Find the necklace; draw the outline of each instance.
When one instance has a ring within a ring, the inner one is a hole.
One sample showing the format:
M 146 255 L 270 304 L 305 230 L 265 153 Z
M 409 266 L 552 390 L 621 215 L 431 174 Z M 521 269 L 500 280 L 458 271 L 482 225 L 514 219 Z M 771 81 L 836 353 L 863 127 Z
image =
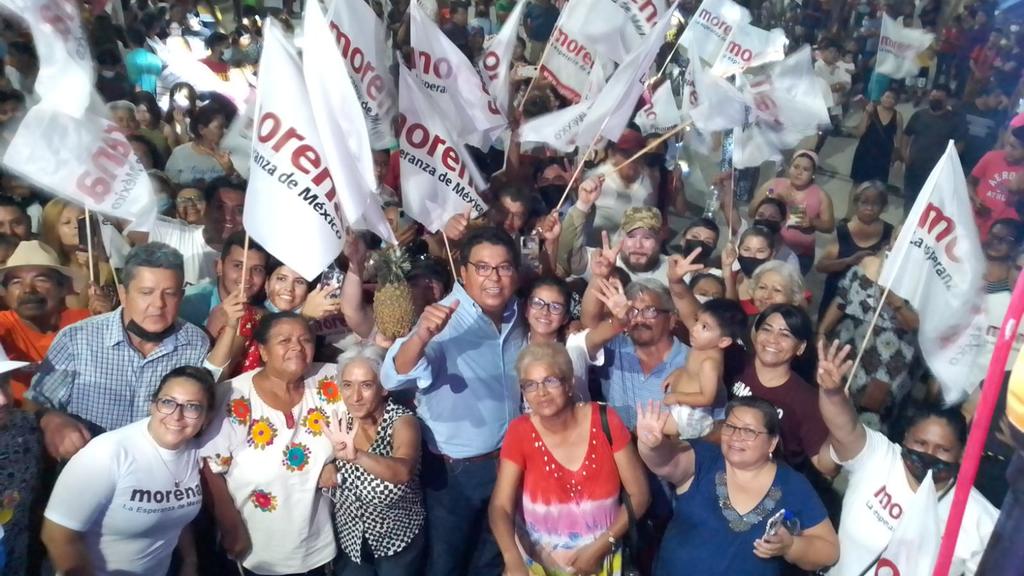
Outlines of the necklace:
M 179 489 L 181 483 L 184 479 L 184 477 L 179 480 L 171 470 L 166 461 L 163 457 L 161 451 L 160 453 L 160 448 L 154 440 L 153 443 L 153 447 L 159 459 L 167 471 L 173 482 L 175 489 Z M 187 470 L 186 475 L 187 477 Z

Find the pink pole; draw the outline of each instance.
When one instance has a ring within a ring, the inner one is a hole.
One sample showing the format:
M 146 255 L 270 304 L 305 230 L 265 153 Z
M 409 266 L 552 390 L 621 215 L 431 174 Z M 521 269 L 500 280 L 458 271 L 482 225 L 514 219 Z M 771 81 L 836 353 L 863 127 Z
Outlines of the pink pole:
M 948 576 L 969 494 L 974 483 L 997 402 L 1001 391 L 1008 359 L 1018 330 L 1020 320 L 1024 313 L 1024 275 L 1020 275 L 1016 283 L 1007 312 L 1002 324 L 981 392 L 978 406 L 974 416 L 957 480 L 954 495 L 933 574 L 933 576 Z

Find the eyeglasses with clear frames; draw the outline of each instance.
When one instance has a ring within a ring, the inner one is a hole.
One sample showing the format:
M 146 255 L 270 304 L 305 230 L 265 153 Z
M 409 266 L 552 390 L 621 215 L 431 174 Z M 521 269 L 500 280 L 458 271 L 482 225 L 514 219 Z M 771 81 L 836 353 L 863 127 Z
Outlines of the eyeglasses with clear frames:
M 205 205 L 205 199 L 198 197 L 186 197 L 179 196 L 175 201 L 177 205 L 185 206 L 190 204 L 198 206 L 201 205 Z
M 651 320 L 656 318 L 661 314 L 668 311 L 653 306 L 649 306 L 642 309 L 635 307 L 631 307 L 627 313 L 627 317 L 631 320 L 639 316 L 644 319 Z
M 749 428 L 736 426 L 727 422 L 723 424 L 721 432 L 723 436 L 731 436 L 736 435 L 742 441 L 753 441 L 763 434 L 767 434 L 767 432 L 759 431 Z
M 498 265 L 497 266 L 482 262 L 469 262 L 469 264 L 473 266 L 477 275 L 484 277 L 490 276 L 493 271 L 497 271 L 498 277 L 509 277 L 515 273 L 516 269 L 514 265 L 506 262 Z
M 521 391 L 525 394 L 532 393 L 538 390 L 543 385 L 548 391 L 556 390 L 562 386 L 562 379 L 555 376 L 550 376 L 545 378 L 540 382 L 532 380 L 520 380 Z
M 557 316 L 564 314 L 566 307 L 564 304 L 555 302 L 549 302 L 537 297 L 532 297 L 529 301 L 529 305 L 533 310 L 540 311 L 546 308 L 552 315 Z
M 206 408 L 203 404 L 192 402 L 180 403 L 172 398 L 165 397 L 159 398 L 155 401 L 156 408 L 159 413 L 167 415 L 173 415 L 178 408 L 181 407 L 183 415 L 186 419 L 194 420 L 199 418 L 205 413 Z

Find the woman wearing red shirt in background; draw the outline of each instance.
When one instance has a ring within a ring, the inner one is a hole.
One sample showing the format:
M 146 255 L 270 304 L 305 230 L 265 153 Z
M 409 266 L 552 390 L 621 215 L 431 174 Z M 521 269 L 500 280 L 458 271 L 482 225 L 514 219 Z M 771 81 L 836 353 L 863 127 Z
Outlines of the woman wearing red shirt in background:
M 992 151 L 983 156 L 967 179 L 971 198 L 975 211 L 975 218 L 982 241 L 986 239 L 992 223 L 1001 218 L 1019 218 L 1015 209 L 1015 200 L 1024 194 L 1024 118 L 1024 114 L 1019 114 L 1011 120 L 1003 149 Z

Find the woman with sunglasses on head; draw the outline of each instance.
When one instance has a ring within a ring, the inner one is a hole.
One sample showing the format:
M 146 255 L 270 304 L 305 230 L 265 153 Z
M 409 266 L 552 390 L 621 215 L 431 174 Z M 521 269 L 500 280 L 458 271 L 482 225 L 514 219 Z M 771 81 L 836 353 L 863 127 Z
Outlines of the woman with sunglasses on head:
M 663 432 L 670 413 L 654 401 L 637 405 L 637 436 L 640 456 L 647 467 L 664 480 L 678 487 L 674 511 L 654 565 L 654 576 L 679 576 L 693 574 L 708 576 L 774 576 L 787 573 L 791 565 L 810 572 L 833 565 L 839 556 L 838 538 L 821 501 L 806 478 L 773 455 L 780 442 L 783 427 L 776 406 L 758 397 L 741 397 L 727 404 L 719 447 L 705 441 L 679 442 L 668 439 Z
M 845 383 L 852 366 L 852 346 L 841 347 L 837 341 L 827 348 L 823 340 L 818 345 L 818 399 L 821 413 L 830 432 L 831 458 L 849 472 L 849 481 L 843 500 L 839 540 L 843 552 L 838 563 L 829 571 L 830 576 L 859 576 L 866 573 L 876 574 L 876 565 L 901 522 L 914 522 L 908 516 L 916 510 L 915 496 L 919 489 L 930 484 L 937 495 L 938 526 L 945 526 L 953 498 L 953 490 L 967 436 L 967 424 L 962 413 L 956 408 L 921 406 L 906 418 L 902 440 L 899 444 L 861 423 L 853 403 L 845 391 Z M 950 576 L 975 575 L 1000 512 L 973 486 L 969 494 L 959 538 L 956 543 Z M 928 541 L 922 533 L 915 542 L 923 554 L 936 554 L 939 545 L 938 536 Z
M 41 537 L 57 573 L 94 575 L 166 574 L 176 545 L 182 554 L 185 567 L 195 569 L 194 543 L 187 527 L 200 509 L 202 496 L 197 436 L 208 421 L 214 399 L 214 378 L 205 368 L 182 366 L 166 374 L 152 397 L 149 417 L 119 429 L 100 435 L 74 456 L 62 470 L 47 505 Z

